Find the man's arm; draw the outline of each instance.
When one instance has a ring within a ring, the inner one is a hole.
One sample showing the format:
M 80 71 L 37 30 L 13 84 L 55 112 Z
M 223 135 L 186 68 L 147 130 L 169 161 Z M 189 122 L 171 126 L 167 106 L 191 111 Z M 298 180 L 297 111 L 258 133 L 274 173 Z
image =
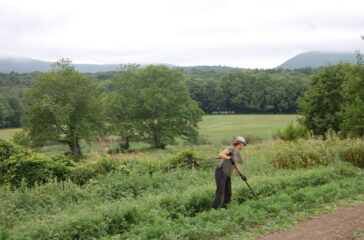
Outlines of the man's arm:
M 238 167 L 237 164 L 233 164 L 233 167 L 237 174 L 245 181 L 247 181 L 247 180 L 246 176 L 244 176 Z

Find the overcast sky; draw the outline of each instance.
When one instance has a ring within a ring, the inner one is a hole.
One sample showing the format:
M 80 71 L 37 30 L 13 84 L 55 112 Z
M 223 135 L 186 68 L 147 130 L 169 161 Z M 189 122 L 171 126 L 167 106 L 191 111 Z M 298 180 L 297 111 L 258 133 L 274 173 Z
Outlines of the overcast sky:
M 74 63 L 166 63 L 180 65 L 223 65 L 247 68 L 273 68 L 299 53 L 310 51 L 354 52 L 356 50 L 364 50 L 364 42 L 360 37 L 364 32 L 364 2 L 360 0 L 237 0 L 87 0 L 0 0 L 0 57 L 24 57 L 54 61 L 62 57 L 71 58 Z

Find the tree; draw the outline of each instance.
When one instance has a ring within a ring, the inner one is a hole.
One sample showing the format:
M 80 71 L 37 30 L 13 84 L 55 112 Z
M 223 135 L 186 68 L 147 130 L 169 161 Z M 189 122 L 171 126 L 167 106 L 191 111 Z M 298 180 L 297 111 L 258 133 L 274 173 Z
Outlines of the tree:
M 203 113 L 199 108 L 196 102 L 190 98 L 187 88 L 183 83 L 183 77 L 181 73 L 176 70 L 170 69 L 164 66 L 148 66 L 140 71 L 137 75 L 138 88 L 136 92 L 137 102 L 137 110 L 136 117 L 143 123 L 141 129 L 141 137 L 148 142 L 150 142 L 154 147 L 163 149 L 168 144 L 174 142 L 176 137 L 190 140 L 196 138 L 198 134 L 197 129 L 197 123 L 202 120 Z
M 0 128 L 5 128 L 6 126 L 6 118 L 8 117 L 8 113 L 7 109 L 4 104 L 0 102 Z
M 322 68 L 311 77 L 308 91 L 305 93 L 304 97 L 299 100 L 299 112 L 304 117 L 300 120 L 304 126 L 313 131 L 314 134 L 323 135 L 327 132 L 328 129 L 334 129 L 336 132 L 340 130 L 340 126 L 342 119 L 339 113 L 342 109 L 343 98 L 342 87 L 346 75 L 352 66 L 351 64 L 345 63 L 340 63 L 333 66 L 326 66 Z
M 23 119 L 23 125 L 26 131 L 28 131 L 31 139 L 36 142 L 57 141 L 68 145 L 73 156 L 77 161 L 82 155 L 80 145 L 80 139 L 87 139 L 96 134 L 97 130 L 101 129 L 102 123 L 101 109 L 96 97 L 96 86 L 87 78 L 82 75 L 73 68 L 69 59 L 60 59 L 53 67 L 52 71 L 39 75 L 36 79 L 34 85 L 26 93 L 26 100 L 28 113 Z
M 133 64 L 129 65 L 122 65 L 120 70 L 117 74 L 113 76 L 112 83 L 110 89 L 113 89 L 110 94 L 105 95 L 103 98 L 103 107 L 107 121 L 110 124 L 108 128 L 110 132 L 122 137 L 123 141 L 121 148 L 125 149 L 129 149 L 130 140 L 138 140 L 138 131 L 141 127 L 142 123 L 136 116 L 137 104 L 137 98 L 136 93 L 138 88 L 136 78 L 137 73 L 139 70 L 139 65 Z
M 143 69 L 139 70 L 134 66 L 130 66 L 114 80 L 116 91 L 110 96 L 109 105 L 110 103 L 109 114 L 112 113 L 111 121 L 122 136 L 133 138 L 151 143 L 153 147 L 163 149 L 166 145 L 174 142 L 177 137 L 190 140 L 196 138 L 198 134 L 197 129 L 197 123 L 202 120 L 202 116 L 203 112 L 199 109 L 197 103 L 190 98 L 187 88 L 183 83 L 183 77 L 181 73 L 175 70 L 162 66 L 149 66 Z
M 347 74 L 343 86 L 343 106 L 340 115 L 343 120 L 340 126 L 343 135 L 351 137 L 360 137 L 364 136 L 364 66 L 353 66 Z

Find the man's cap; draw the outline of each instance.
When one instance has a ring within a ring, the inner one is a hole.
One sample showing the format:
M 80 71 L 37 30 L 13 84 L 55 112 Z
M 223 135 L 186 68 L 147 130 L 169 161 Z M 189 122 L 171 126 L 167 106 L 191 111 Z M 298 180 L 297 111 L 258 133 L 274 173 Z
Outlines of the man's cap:
M 246 141 L 244 137 L 239 136 L 235 138 L 234 141 L 239 141 L 244 143 L 244 145 L 246 145 Z

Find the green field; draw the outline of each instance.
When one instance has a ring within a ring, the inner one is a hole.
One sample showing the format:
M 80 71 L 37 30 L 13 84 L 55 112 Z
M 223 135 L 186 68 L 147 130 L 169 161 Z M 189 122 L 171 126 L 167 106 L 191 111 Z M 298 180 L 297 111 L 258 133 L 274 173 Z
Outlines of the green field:
M 221 140 L 226 139 L 230 140 L 235 136 L 257 136 L 266 139 L 270 139 L 276 134 L 277 130 L 285 127 L 292 121 L 297 121 L 298 115 L 267 114 L 255 115 L 257 114 L 247 114 L 245 115 L 210 115 L 204 116 L 203 120 L 199 126 L 200 130 L 200 134 L 206 135 L 209 140 L 213 143 L 221 144 Z
M 236 135 L 246 136 L 251 135 L 269 139 L 275 132 L 297 118 L 297 115 L 210 115 L 204 117 L 204 121 L 200 124 L 200 132 L 209 138 L 212 144 L 198 145 L 188 145 L 182 142 L 177 145 L 169 145 L 165 150 L 150 149 L 148 144 L 133 143 L 134 152 L 123 154 L 108 155 L 102 148 L 102 143 L 83 144 L 83 149 L 86 154 L 86 159 L 67 167 L 67 181 L 58 181 L 54 178 L 47 179 L 48 183 L 27 186 L 20 178 L 14 178 L 20 171 L 24 161 L 25 170 L 32 177 L 39 174 L 41 178 L 47 176 L 37 166 L 50 157 L 34 153 L 27 159 L 23 152 L 0 162 L 0 170 L 7 175 L 1 179 L 12 179 L 17 185 L 0 185 L 0 239 L 134 239 L 138 240 L 151 239 L 171 240 L 250 239 L 273 229 L 278 229 L 293 225 L 300 218 L 316 213 L 334 210 L 337 203 L 356 201 L 363 201 L 364 172 L 360 167 L 364 167 L 364 142 L 360 140 L 342 140 L 335 138 L 326 141 L 311 139 L 294 142 L 272 141 L 265 141 L 255 144 L 250 144 L 242 150 L 243 163 L 240 167 L 248 178 L 249 182 L 261 199 L 255 200 L 244 182 L 235 173 L 232 178 L 233 195 L 231 204 L 225 209 L 211 210 L 210 205 L 215 193 L 214 169 L 218 160 L 211 164 L 204 165 L 207 159 L 216 157 L 217 153 L 225 148 L 220 141 Z M 196 154 L 200 167 L 182 164 L 183 158 L 177 158 L 181 151 L 192 151 Z M 41 152 L 50 155 L 63 152 L 68 149 L 63 146 L 51 146 L 42 148 Z M 0 133 L 8 138 L 15 130 L 4 130 Z M 12 166 L 7 172 L 1 166 Z
M 296 121 L 298 115 L 268 114 L 247 114 L 245 115 L 205 115 L 202 122 L 199 125 L 199 132 L 207 138 L 213 145 L 221 145 L 223 141 L 225 146 L 227 141 L 228 143 L 235 136 L 245 136 L 243 137 L 252 136 L 259 137 L 265 139 L 271 139 L 276 134 L 277 130 L 285 127 L 292 121 Z M 68 147 L 61 145 L 46 147 L 41 150 L 44 153 L 58 153 L 66 151 Z M 94 151 L 102 152 L 102 146 L 98 143 L 87 144 L 83 142 L 83 151 L 86 153 Z M 10 140 L 15 133 L 21 129 L 2 129 L 0 132 L 0 139 Z M 133 144 L 133 148 L 147 147 L 145 144 Z

